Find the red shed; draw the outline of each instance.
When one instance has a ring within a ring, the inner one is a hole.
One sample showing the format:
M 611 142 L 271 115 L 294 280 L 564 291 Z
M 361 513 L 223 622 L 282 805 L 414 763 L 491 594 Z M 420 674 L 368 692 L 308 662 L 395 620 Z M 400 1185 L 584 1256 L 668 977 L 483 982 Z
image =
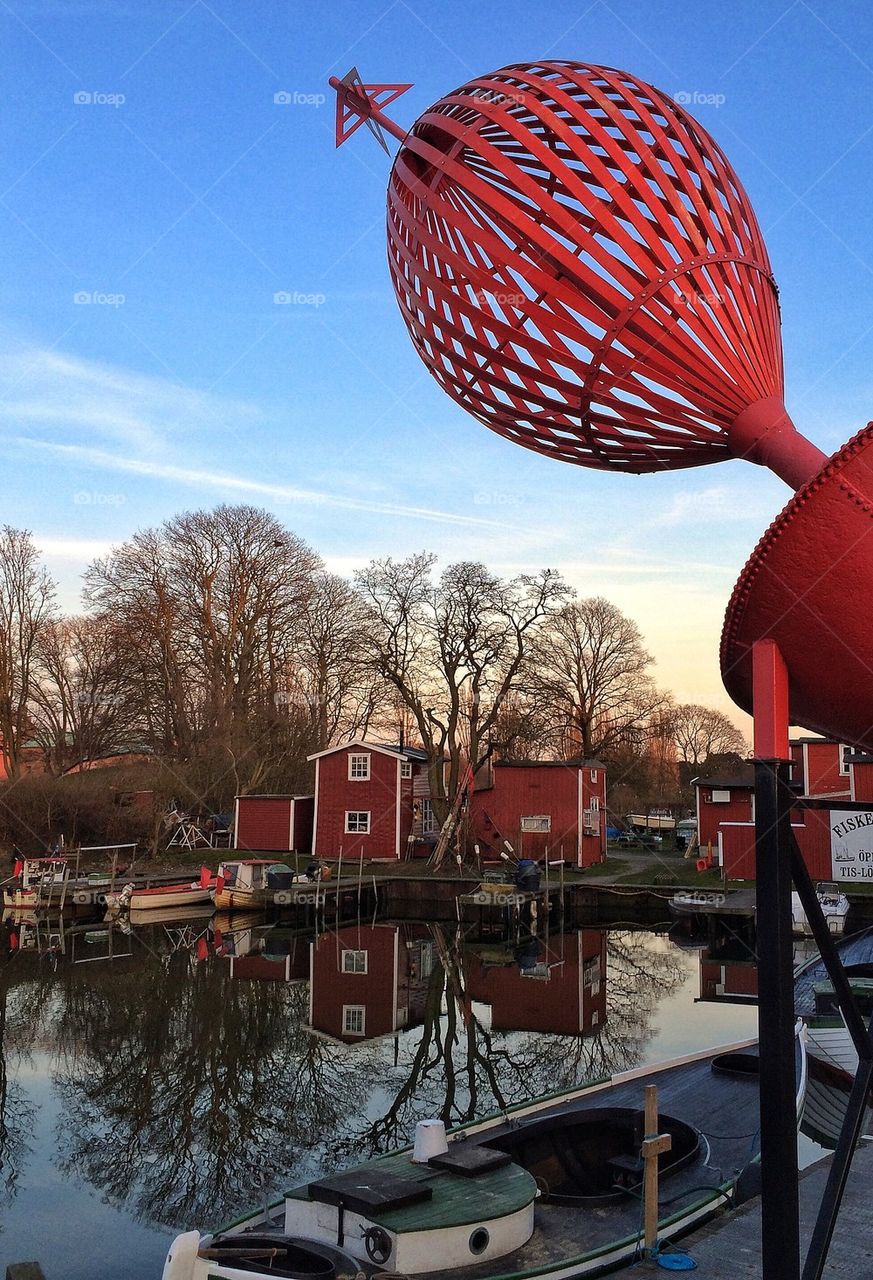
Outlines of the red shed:
M 517 857 L 564 859 L 582 868 L 604 860 L 606 853 L 606 769 L 600 760 L 578 760 L 562 761 L 494 761 L 485 785 L 478 785 L 473 794 L 471 809 L 471 828 L 474 841 L 479 845 L 482 857 L 497 859 L 508 841 Z
M 850 799 L 851 785 L 851 748 L 832 739 L 812 737 L 803 737 L 791 741 L 790 748 L 792 759 L 792 782 L 799 786 L 802 794 L 812 797 L 821 796 Z
M 311 851 L 314 804 L 314 796 L 276 795 L 245 795 L 235 797 L 233 846 L 236 850 L 248 852 L 295 852 L 307 854 Z
M 427 775 L 427 755 L 419 749 L 384 745 L 358 739 L 309 756 L 316 764 L 313 855 L 323 859 L 336 859 L 340 856 L 380 860 L 400 859 L 406 853 L 414 834 L 417 775 Z
M 696 797 L 698 844 L 702 854 L 711 851 L 715 857 L 720 849 L 720 833 L 726 825 L 754 823 L 754 775 L 751 766 L 740 775 L 694 779 Z
M 849 755 L 849 760 L 851 771 L 851 799 L 863 802 L 873 802 L 873 756 L 865 753 L 854 753 Z

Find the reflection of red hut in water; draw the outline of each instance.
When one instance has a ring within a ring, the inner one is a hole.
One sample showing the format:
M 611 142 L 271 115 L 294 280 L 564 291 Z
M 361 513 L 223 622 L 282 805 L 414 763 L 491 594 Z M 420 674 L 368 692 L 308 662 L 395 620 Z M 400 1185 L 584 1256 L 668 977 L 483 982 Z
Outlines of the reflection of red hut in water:
M 433 943 L 425 926 L 386 924 L 351 925 L 337 931 L 321 935 L 310 943 L 310 995 L 309 1030 L 347 1044 L 393 1035 L 422 1022 L 433 963 Z
M 583 929 L 547 940 L 534 937 L 516 949 L 513 964 L 489 965 L 486 955 L 473 952 L 465 956 L 464 967 L 469 999 L 491 1006 L 491 1028 L 500 1031 L 514 1030 L 567 1035 L 589 1034 L 597 1031 L 607 1017 L 606 992 L 607 961 L 605 930 Z
M 732 960 L 723 962 L 710 957 L 706 951 L 701 951 L 700 956 L 699 985 L 699 999 L 705 1002 L 756 1003 L 758 994 L 758 979 L 757 968 L 754 958 L 743 961 Z
M 257 915 L 254 920 L 235 920 L 232 928 L 215 927 L 213 934 L 214 953 L 228 961 L 231 978 L 235 979 L 282 982 L 303 982 L 309 977 L 309 939 L 289 930 L 262 926 L 262 917 Z

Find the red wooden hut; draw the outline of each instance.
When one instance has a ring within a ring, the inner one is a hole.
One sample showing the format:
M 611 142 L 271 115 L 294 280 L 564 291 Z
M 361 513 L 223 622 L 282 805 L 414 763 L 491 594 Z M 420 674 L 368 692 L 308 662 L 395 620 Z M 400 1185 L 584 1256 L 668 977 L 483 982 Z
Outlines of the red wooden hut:
M 340 856 L 379 860 L 397 860 L 408 854 L 429 813 L 426 752 L 416 748 L 384 745 L 359 739 L 324 750 L 309 757 L 316 762 L 313 856 L 334 860 Z
M 601 761 L 577 759 L 563 762 L 499 760 L 487 766 L 484 779 L 478 782 L 471 803 L 471 831 L 483 859 L 497 859 L 508 844 L 516 857 L 562 859 L 582 868 L 604 860 L 606 853 L 606 770 Z
M 314 796 L 286 795 L 245 795 L 236 797 L 234 812 L 233 847 L 237 850 L 247 852 L 294 852 L 308 855 L 311 851 L 314 805 Z

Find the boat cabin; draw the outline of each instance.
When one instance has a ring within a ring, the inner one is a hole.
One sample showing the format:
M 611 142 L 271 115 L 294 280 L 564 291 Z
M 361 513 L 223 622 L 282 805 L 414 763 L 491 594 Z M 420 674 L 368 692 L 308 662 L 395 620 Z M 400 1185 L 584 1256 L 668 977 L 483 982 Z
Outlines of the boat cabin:
M 218 866 L 217 881 L 221 890 L 248 891 L 274 891 L 288 888 L 294 882 L 295 874 L 285 863 L 277 863 L 270 859 L 238 859 L 222 861 Z

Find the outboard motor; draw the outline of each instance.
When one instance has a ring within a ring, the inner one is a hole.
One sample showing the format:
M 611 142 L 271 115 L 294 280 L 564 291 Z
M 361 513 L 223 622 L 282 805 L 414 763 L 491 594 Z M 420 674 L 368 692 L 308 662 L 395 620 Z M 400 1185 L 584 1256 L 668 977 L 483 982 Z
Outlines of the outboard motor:
M 533 859 L 520 859 L 515 872 L 515 884 L 517 889 L 522 892 L 538 892 L 540 887 L 541 873 L 539 866 Z

